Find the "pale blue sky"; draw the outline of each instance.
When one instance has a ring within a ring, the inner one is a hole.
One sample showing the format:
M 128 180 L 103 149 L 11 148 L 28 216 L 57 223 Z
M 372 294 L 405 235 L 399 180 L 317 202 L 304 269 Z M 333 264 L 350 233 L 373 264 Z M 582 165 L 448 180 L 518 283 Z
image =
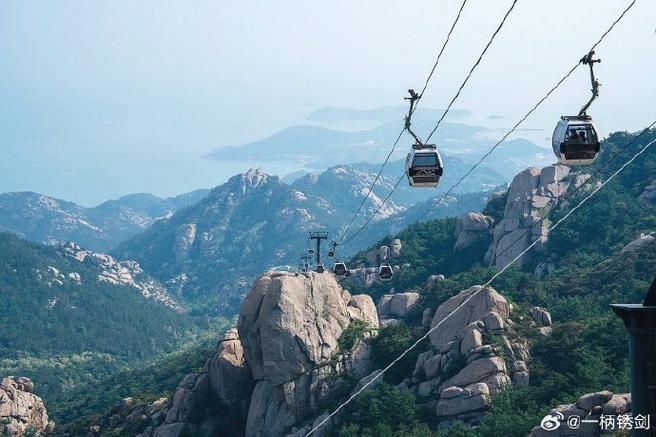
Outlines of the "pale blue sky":
M 168 195 L 219 183 L 240 169 L 232 163 L 205 163 L 199 156 L 216 147 L 252 140 L 301 121 L 308 112 L 326 105 L 365 108 L 399 104 L 407 87 L 420 87 L 460 2 L 455 0 L 397 1 L 384 0 L 278 1 L 41 1 L 5 0 L 0 3 L 0 61 L 2 68 L 0 99 L 0 191 L 34 190 L 88 204 L 138 190 Z M 482 122 L 490 115 L 499 114 L 509 117 L 497 125 L 510 124 L 522 114 L 584 53 L 629 1 L 559 0 L 521 0 L 456 106 L 473 111 L 472 122 Z M 597 70 L 602 84 L 601 97 L 591 110 L 603 133 L 620 129 L 636 130 L 653 120 L 656 3 L 651 0 L 638 0 L 635 7 L 598 50 L 603 61 Z M 424 99 L 425 106 L 444 107 L 509 5 L 511 0 L 470 0 L 440 70 Z M 545 129 L 549 135 L 559 114 L 575 112 L 586 99 L 589 87 L 587 73 L 581 69 L 525 126 Z M 293 164 L 271 163 L 268 171 L 285 173 Z

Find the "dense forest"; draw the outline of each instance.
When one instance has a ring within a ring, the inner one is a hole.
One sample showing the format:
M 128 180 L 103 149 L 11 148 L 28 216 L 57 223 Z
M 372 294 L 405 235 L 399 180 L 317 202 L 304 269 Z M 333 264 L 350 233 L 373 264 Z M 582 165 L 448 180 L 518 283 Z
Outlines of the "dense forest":
M 214 341 L 223 329 L 220 324 L 209 326 L 154 300 L 145 298 L 133 287 L 115 284 L 97 279 L 103 269 L 89 257 L 80 262 L 58 247 L 29 242 L 9 233 L 0 233 L 0 374 L 28 376 L 36 382 L 36 393 L 43 397 L 57 420 L 61 401 L 69 403 L 71 393 L 87 392 L 120 371 L 126 372 L 135 367 L 159 360 L 168 355 L 196 344 Z M 99 399 L 115 401 L 117 397 L 106 392 L 95 392 Z M 174 389 L 177 382 L 166 388 Z

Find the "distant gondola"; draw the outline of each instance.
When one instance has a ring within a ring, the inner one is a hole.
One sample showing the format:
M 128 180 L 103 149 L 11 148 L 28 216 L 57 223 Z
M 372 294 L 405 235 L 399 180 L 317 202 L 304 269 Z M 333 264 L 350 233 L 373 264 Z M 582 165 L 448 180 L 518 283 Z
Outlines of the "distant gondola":
M 337 276 L 345 276 L 348 270 L 346 267 L 345 263 L 341 262 L 336 262 L 333 269 L 333 273 Z
M 382 263 L 379 268 L 378 276 L 381 281 L 389 281 L 392 279 L 393 275 L 393 269 L 389 263 Z

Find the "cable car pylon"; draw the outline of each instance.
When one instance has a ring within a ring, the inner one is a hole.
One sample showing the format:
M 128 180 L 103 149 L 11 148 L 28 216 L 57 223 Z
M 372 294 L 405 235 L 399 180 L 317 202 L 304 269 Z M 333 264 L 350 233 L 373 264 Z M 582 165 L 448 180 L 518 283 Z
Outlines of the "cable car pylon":
M 316 251 L 313 250 L 314 256 L 315 254 L 316 262 L 315 271 L 319 273 L 324 273 L 324 267 L 321 261 L 321 244 L 322 240 L 328 240 L 328 232 L 318 231 L 311 231 L 309 234 L 309 241 L 315 240 L 316 244 Z

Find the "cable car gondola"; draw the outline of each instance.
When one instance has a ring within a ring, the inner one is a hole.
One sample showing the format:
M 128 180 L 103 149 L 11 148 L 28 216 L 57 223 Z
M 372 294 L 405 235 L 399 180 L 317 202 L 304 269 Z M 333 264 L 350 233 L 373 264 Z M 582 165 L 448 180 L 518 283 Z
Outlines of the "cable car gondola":
M 560 163 L 566 165 L 590 165 L 594 163 L 600 151 L 599 135 L 591 117 L 586 112 L 589 107 L 599 94 L 599 83 L 594 76 L 593 65 L 601 60 L 592 58 L 595 52 L 591 51 L 579 61 L 589 66 L 592 86 L 592 97 L 581 109 L 577 116 L 562 116 L 557 124 L 552 136 L 552 148 Z
M 333 273 L 337 276 L 345 276 L 347 271 L 347 269 L 345 263 L 341 262 L 337 262 L 334 264 Z
M 378 276 L 381 281 L 389 281 L 392 279 L 393 275 L 393 269 L 389 263 L 382 263 L 379 268 Z
M 590 116 L 585 115 L 581 116 L 562 116 L 554 131 L 552 139 L 552 144 L 553 150 L 561 164 L 570 165 L 590 165 L 594 163 L 600 151 L 600 143 L 596 129 Z
M 415 109 L 416 102 L 421 97 L 412 89 L 409 90 L 410 97 L 405 98 L 410 101 L 410 108 L 408 114 L 405 118 L 405 129 L 413 136 L 415 143 L 412 147 L 412 151 L 407 155 L 406 162 L 406 174 L 410 186 L 415 187 L 437 187 L 443 174 L 443 166 L 441 158 L 436 145 L 432 144 L 424 144 L 421 140 L 411 129 L 411 118 Z
M 415 187 L 437 187 L 443 174 L 443 166 L 441 158 L 435 145 L 426 145 L 418 143 L 413 145 L 413 150 L 407 155 L 406 162 L 406 173 L 410 186 Z
M 317 264 L 315 268 L 315 272 L 320 273 L 324 273 L 324 266 L 321 264 Z

